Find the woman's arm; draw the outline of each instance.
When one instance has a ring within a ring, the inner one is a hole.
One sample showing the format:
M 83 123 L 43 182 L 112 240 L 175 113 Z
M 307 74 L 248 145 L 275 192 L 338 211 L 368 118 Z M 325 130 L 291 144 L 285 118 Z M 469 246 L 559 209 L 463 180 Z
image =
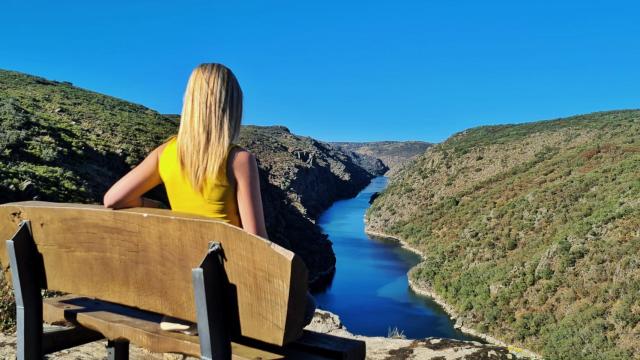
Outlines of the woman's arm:
M 238 205 L 242 226 L 245 231 L 255 234 L 264 238 L 268 238 L 265 223 L 261 197 L 259 177 L 257 163 L 254 155 L 245 150 L 239 150 L 234 153 L 231 166 L 234 180 L 236 184 Z
M 129 207 L 138 207 L 142 206 L 155 207 L 155 202 L 143 199 L 142 195 L 161 183 L 161 179 L 158 170 L 158 159 L 159 155 L 166 145 L 164 144 L 154 150 L 137 166 L 114 184 L 107 192 L 104 196 L 103 202 L 105 207 L 115 209 Z

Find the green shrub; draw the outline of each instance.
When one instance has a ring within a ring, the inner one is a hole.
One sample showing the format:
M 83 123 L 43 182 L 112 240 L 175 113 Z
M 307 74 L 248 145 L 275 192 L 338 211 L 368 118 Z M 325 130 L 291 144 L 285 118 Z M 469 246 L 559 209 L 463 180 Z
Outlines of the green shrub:
M 16 324 L 15 301 L 12 288 L 9 285 L 2 274 L 0 274 L 0 332 L 10 332 L 14 329 Z M 3 269 L 1 262 L 0 264 L 0 269 Z

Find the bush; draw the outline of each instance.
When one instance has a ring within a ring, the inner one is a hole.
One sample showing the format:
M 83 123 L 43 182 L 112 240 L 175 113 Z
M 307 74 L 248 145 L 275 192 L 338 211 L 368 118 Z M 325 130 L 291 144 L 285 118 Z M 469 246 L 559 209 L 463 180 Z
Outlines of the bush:
M 0 273 L 0 332 L 10 332 L 14 330 L 16 324 L 15 301 L 13 294 L 13 290 L 5 280 L 4 276 Z M 0 264 L 0 269 L 3 269 L 2 264 Z

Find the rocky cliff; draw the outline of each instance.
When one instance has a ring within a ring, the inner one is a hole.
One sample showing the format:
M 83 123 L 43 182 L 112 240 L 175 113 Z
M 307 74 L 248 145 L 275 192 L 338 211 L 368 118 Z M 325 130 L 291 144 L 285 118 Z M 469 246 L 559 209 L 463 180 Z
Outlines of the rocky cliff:
M 368 230 L 394 236 L 421 252 L 425 261 L 411 271 L 411 282 L 443 299 L 458 316 L 458 324 L 532 350 L 552 359 L 628 359 L 640 357 L 640 306 L 640 115 L 640 110 L 597 113 L 557 120 L 514 125 L 480 127 L 456 134 L 443 143 L 430 148 L 409 166 L 393 176 L 388 187 L 374 202 L 367 215 Z
M 335 258 L 330 242 L 315 224 L 316 217 L 336 200 L 354 196 L 368 184 L 371 178 L 378 175 L 374 170 L 367 171 L 354 161 L 352 155 L 336 148 L 308 137 L 302 137 L 290 133 L 288 129 L 280 126 L 268 127 L 245 126 L 242 131 L 239 143 L 254 153 L 258 159 L 261 176 L 265 214 L 269 235 L 271 239 L 290 248 L 302 256 L 310 270 L 312 281 L 334 270 Z

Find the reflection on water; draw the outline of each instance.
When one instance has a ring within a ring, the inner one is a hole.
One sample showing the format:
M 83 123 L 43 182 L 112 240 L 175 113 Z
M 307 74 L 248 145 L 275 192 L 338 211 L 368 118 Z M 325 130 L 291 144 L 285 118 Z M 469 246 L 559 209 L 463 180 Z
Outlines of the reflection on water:
M 364 233 L 364 215 L 369 205 L 368 201 L 374 193 L 383 190 L 387 183 L 386 177 L 374 178 L 371 184 L 354 198 L 337 202 L 320 216 L 318 222 L 331 241 L 337 258 L 336 273 L 326 288 L 314 294 L 318 303 L 319 308 L 328 310 L 338 314 L 348 330 L 354 333 L 370 336 L 387 336 L 390 329 L 397 328 L 410 338 L 441 337 L 467 340 L 471 338 L 453 328 L 453 322 L 438 304 L 411 291 L 408 285 L 407 271 L 421 260 L 419 256 L 402 248 L 394 241 L 371 239 Z

